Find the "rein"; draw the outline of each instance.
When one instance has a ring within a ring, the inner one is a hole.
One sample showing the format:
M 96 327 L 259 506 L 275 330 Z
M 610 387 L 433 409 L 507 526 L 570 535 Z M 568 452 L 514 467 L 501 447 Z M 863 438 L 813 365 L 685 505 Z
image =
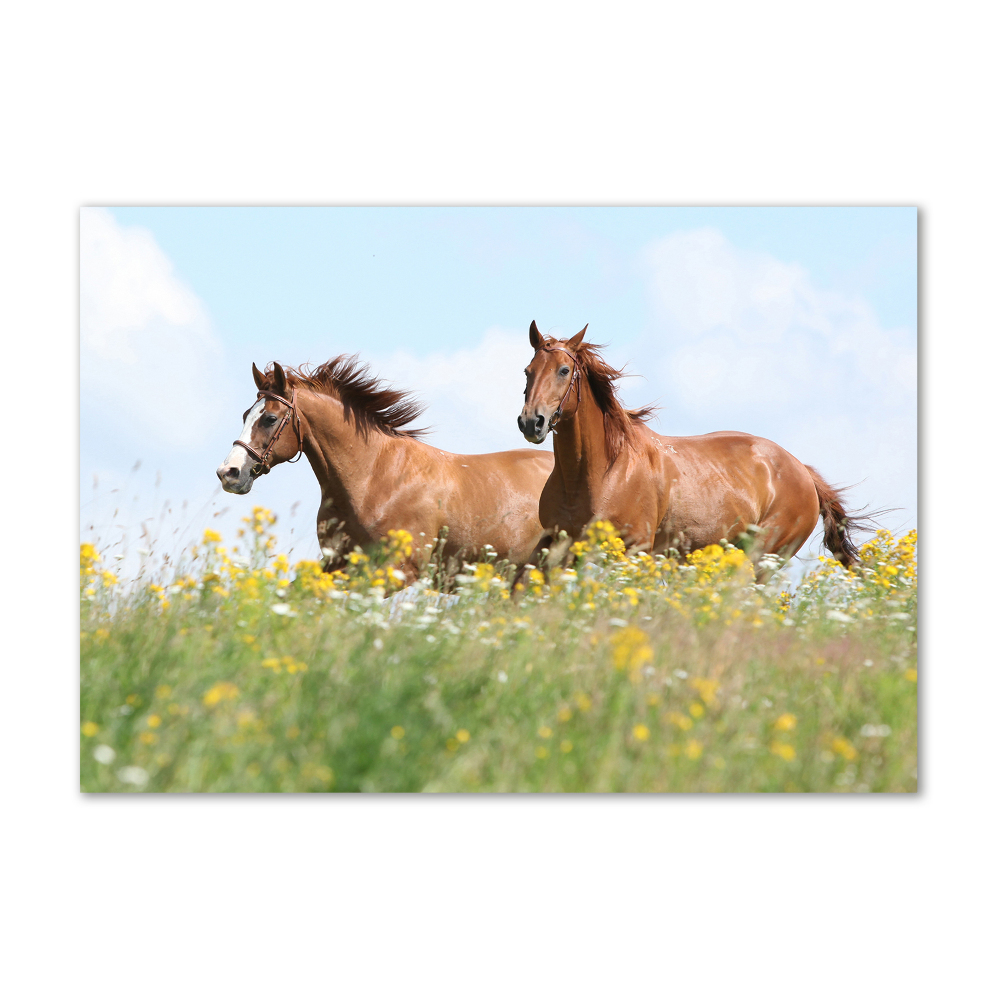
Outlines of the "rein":
M 298 444 L 296 455 L 288 461 L 291 464 L 299 460 L 303 453 L 303 445 L 300 418 L 296 409 L 296 390 L 293 385 L 291 401 L 275 393 L 265 390 L 260 390 L 257 395 L 257 399 L 271 399 L 282 404 L 287 408 L 262 454 L 258 454 L 248 443 L 238 439 L 232 445 L 243 447 L 255 462 L 250 471 L 254 477 L 268 474 L 271 468 L 269 461 L 272 450 L 285 427 L 294 416 L 294 421 Z M 249 413 L 249 409 L 244 415 L 244 421 Z
M 561 352 L 567 354 L 572 360 L 574 364 L 574 371 L 566 391 L 549 422 L 549 427 L 554 430 L 562 414 L 562 409 L 574 386 L 577 385 L 578 406 L 580 401 L 580 366 L 576 357 L 568 351 L 562 348 L 553 348 L 542 345 L 537 349 L 549 353 Z

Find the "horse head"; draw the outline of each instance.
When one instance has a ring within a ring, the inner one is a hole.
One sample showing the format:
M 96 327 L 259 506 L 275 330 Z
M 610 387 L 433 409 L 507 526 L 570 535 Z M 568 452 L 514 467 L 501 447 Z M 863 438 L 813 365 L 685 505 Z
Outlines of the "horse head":
M 517 421 L 519 430 L 530 443 L 541 444 L 563 415 L 573 415 L 580 400 L 580 382 L 583 376 L 576 354 L 583 340 L 587 326 L 567 341 L 545 340 L 533 320 L 529 330 L 529 340 L 536 354 L 525 370 L 526 379 L 525 404 Z
M 300 418 L 295 405 L 295 391 L 281 366 L 275 362 L 270 373 L 262 374 L 253 363 L 252 370 L 258 393 L 256 401 L 243 415 L 244 427 L 227 458 L 216 471 L 224 490 L 237 494 L 248 494 L 257 476 L 268 473 L 275 464 L 296 460 L 302 450 L 302 436 Z

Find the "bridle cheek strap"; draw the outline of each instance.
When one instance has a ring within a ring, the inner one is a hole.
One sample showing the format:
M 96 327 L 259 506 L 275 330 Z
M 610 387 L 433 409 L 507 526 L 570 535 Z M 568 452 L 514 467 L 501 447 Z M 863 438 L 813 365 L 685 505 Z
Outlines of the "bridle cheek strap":
M 233 446 L 239 446 L 245 449 L 255 463 L 251 468 L 251 474 L 255 477 L 268 474 L 271 468 L 269 459 L 272 451 L 286 425 L 294 418 L 298 446 L 296 454 L 288 463 L 292 464 L 301 458 L 303 451 L 303 444 L 300 419 L 296 407 L 296 390 L 293 386 L 291 401 L 275 393 L 265 390 L 260 390 L 257 395 L 257 399 L 271 399 L 284 405 L 286 409 L 264 451 L 260 454 L 247 443 L 238 439 L 233 442 Z
M 576 357 L 568 351 L 562 348 L 551 348 L 543 345 L 538 349 L 550 353 L 563 352 L 573 360 L 574 370 L 568 387 L 555 411 L 549 421 L 549 427 L 554 430 L 562 414 L 562 409 L 575 385 L 577 386 L 578 406 L 580 399 L 580 366 Z

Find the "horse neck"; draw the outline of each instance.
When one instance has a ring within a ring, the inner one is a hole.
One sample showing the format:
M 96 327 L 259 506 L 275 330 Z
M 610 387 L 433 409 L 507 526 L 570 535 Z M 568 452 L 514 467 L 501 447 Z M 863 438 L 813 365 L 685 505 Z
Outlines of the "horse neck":
M 604 416 L 593 397 L 585 376 L 580 383 L 580 400 L 573 414 L 561 418 L 554 433 L 553 449 L 555 458 L 554 474 L 558 475 L 568 490 L 580 491 L 600 487 L 608 467 L 608 455 L 605 441 Z
M 320 393 L 300 392 L 298 402 L 303 424 L 303 450 L 319 482 L 324 500 L 331 500 L 336 508 L 344 513 L 358 513 L 382 451 L 397 441 L 373 429 L 366 436 L 361 434 L 353 421 L 348 421 L 341 401 Z

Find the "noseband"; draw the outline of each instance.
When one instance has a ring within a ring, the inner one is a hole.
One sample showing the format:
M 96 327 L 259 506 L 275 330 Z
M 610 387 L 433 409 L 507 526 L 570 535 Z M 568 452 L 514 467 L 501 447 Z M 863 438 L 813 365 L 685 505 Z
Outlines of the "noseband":
M 558 352 L 567 354 L 572 360 L 574 364 L 574 370 L 568 387 L 555 411 L 549 421 L 549 427 L 554 430 L 562 414 L 562 409 L 574 386 L 577 386 L 578 406 L 580 399 L 580 366 L 576 357 L 568 351 L 562 348 L 554 348 L 543 345 L 537 349 L 551 354 Z
M 293 463 L 299 460 L 303 452 L 303 446 L 300 419 L 295 406 L 296 398 L 296 390 L 293 386 L 291 402 L 276 393 L 261 389 L 257 395 L 257 399 L 271 399 L 282 404 L 287 408 L 278 424 L 262 454 L 258 454 L 248 443 L 237 439 L 232 445 L 243 447 L 255 462 L 250 471 L 254 477 L 268 474 L 271 467 L 269 461 L 272 450 L 285 427 L 293 417 L 297 436 L 298 448 L 295 457 L 288 462 Z M 249 408 L 244 415 L 244 421 L 249 413 Z

